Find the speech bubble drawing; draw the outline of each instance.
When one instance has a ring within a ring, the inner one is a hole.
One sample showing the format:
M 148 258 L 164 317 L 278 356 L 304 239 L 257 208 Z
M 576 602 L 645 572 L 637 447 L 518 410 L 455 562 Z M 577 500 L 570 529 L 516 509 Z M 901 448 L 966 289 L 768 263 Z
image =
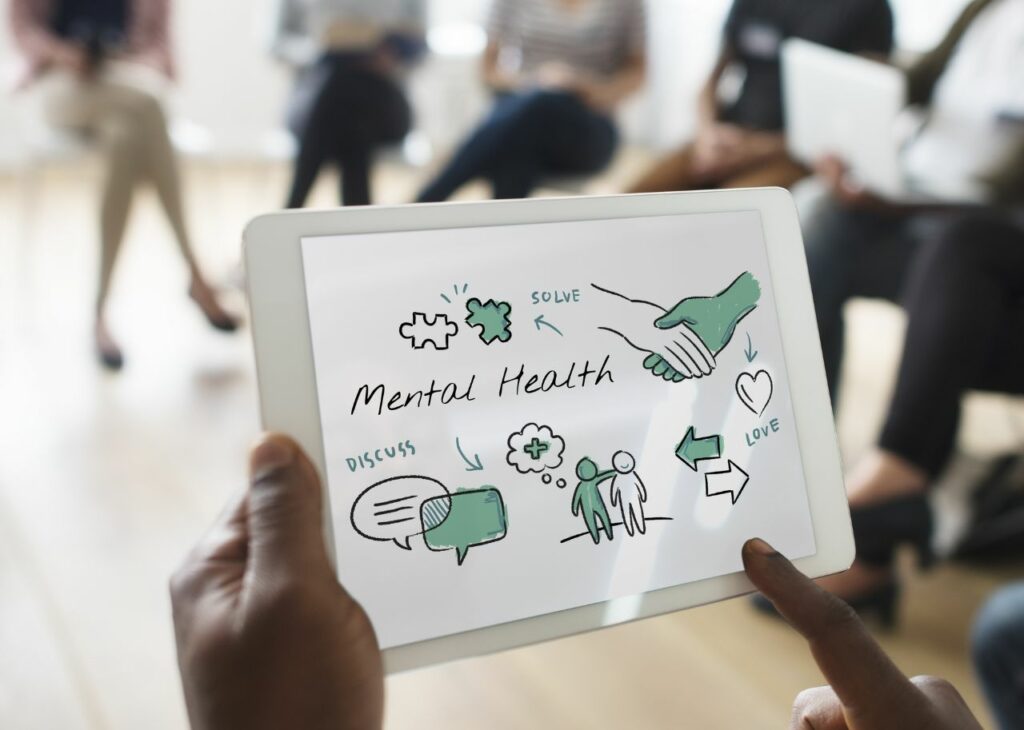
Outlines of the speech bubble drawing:
M 562 465 L 565 446 L 563 438 L 555 434 L 549 426 L 542 426 L 531 422 L 509 437 L 507 444 L 509 449 L 506 456 L 506 462 L 521 474 L 540 473 L 548 469 L 556 469 Z
M 491 486 L 479 489 L 459 492 L 426 500 L 421 507 L 421 519 L 425 530 L 423 534 L 425 542 L 429 549 L 435 551 L 456 550 L 458 565 L 462 566 L 470 547 L 482 545 L 499 541 L 506 536 L 508 523 L 504 502 L 499 491 Z
M 351 522 L 355 530 L 363 537 L 377 541 L 392 541 L 404 550 L 411 550 L 410 537 L 423 533 L 427 529 L 420 520 L 421 506 L 429 500 L 447 497 L 449 490 L 438 480 L 422 476 L 403 476 L 388 479 L 371 485 L 359 495 L 353 504 L 351 512 Z

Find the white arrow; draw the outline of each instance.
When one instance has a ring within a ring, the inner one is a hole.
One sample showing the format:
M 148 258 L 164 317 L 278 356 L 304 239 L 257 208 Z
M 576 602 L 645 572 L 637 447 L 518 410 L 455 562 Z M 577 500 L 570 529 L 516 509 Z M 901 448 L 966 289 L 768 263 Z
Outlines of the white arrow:
M 736 504 L 749 480 L 749 475 L 730 459 L 728 463 L 729 468 L 725 471 L 709 472 L 705 475 L 706 487 L 706 496 L 711 497 L 727 494 L 731 497 L 732 503 Z

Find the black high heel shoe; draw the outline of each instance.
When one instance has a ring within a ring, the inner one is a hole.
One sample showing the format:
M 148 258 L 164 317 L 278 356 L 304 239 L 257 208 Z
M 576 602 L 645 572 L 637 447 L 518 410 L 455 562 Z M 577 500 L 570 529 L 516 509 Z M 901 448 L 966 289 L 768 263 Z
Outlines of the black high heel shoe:
M 936 559 L 931 543 L 934 526 L 933 516 L 926 495 L 921 493 L 898 498 L 893 500 L 852 509 L 851 518 L 857 549 L 857 559 L 874 567 L 887 568 L 892 565 L 896 549 L 903 545 L 911 545 L 916 551 L 920 568 L 924 570 L 934 565 Z
M 897 608 L 900 591 L 898 583 L 891 581 L 870 592 L 846 601 L 851 608 L 864 618 L 874 617 L 883 629 L 891 630 L 896 627 L 898 620 Z M 754 608 L 761 613 L 775 617 L 782 618 L 774 606 L 767 598 L 759 593 L 751 597 L 751 603 Z
M 936 559 L 931 544 L 934 522 L 926 494 L 920 493 L 851 510 L 851 520 L 857 548 L 856 560 L 875 568 L 886 569 L 892 567 L 897 547 L 910 544 L 916 551 L 920 568 L 924 571 L 934 565 Z M 861 615 L 874 615 L 885 629 L 894 628 L 897 622 L 897 607 L 900 587 L 894 580 L 864 594 L 843 599 Z M 756 595 L 751 600 L 754 607 L 762 613 L 779 616 L 774 607 L 764 596 Z
M 211 298 L 213 295 L 211 290 L 205 290 L 203 294 L 200 294 L 201 289 L 193 283 L 189 288 L 188 295 L 196 304 L 211 327 L 220 332 L 232 334 L 237 331 L 240 325 L 240 319 L 225 312 L 215 300 Z

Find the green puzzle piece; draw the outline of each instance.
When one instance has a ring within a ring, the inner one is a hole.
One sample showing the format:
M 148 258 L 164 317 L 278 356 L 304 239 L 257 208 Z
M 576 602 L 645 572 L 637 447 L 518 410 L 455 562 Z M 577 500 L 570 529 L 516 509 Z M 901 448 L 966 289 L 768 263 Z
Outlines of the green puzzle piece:
M 495 341 L 508 342 L 512 336 L 510 329 L 511 325 L 510 317 L 511 311 L 511 305 L 506 302 L 497 302 L 492 299 L 483 304 L 477 297 L 468 301 L 466 306 L 469 313 L 465 321 L 471 326 L 479 328 L 479 337 L 485 344 L 490 345 Z

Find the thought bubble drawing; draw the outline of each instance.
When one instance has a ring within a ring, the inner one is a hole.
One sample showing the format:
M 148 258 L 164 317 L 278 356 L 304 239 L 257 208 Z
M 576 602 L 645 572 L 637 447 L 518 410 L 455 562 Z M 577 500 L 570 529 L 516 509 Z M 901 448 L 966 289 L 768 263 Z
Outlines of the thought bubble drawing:
M 475 490 L 463 491 L 426 500 L 421 507 L 421 516 L 426 546 L 433 551 L 456 550 L 458 565 L 462 566 L 470 547 L 497 542 L 507 535 L 507 517 L 504 503 L 500 492 L 491 486 Z
M 375 483 L 361 493 L 354 502 L 351 512 L 351 521 L 355 530 L 362 536 L 375 541 L 392 541 L 404 550 L 411 550 L 410 537 L 423 533 L 427 529 L 420 520 L 421 507 L 429 500 L 448 496 L 449 490 L 438 480 L 421 476 L 401 476 Z
M 550 469 L 556 469 L 562 465 L 565 442 L 560 436 L 555 435 L 550 427 L 532 423 L 524 426 L 522 430 L 511 435 L 508 440 L 509 450 L 505 460 L 521 474 L 540 473 Z

